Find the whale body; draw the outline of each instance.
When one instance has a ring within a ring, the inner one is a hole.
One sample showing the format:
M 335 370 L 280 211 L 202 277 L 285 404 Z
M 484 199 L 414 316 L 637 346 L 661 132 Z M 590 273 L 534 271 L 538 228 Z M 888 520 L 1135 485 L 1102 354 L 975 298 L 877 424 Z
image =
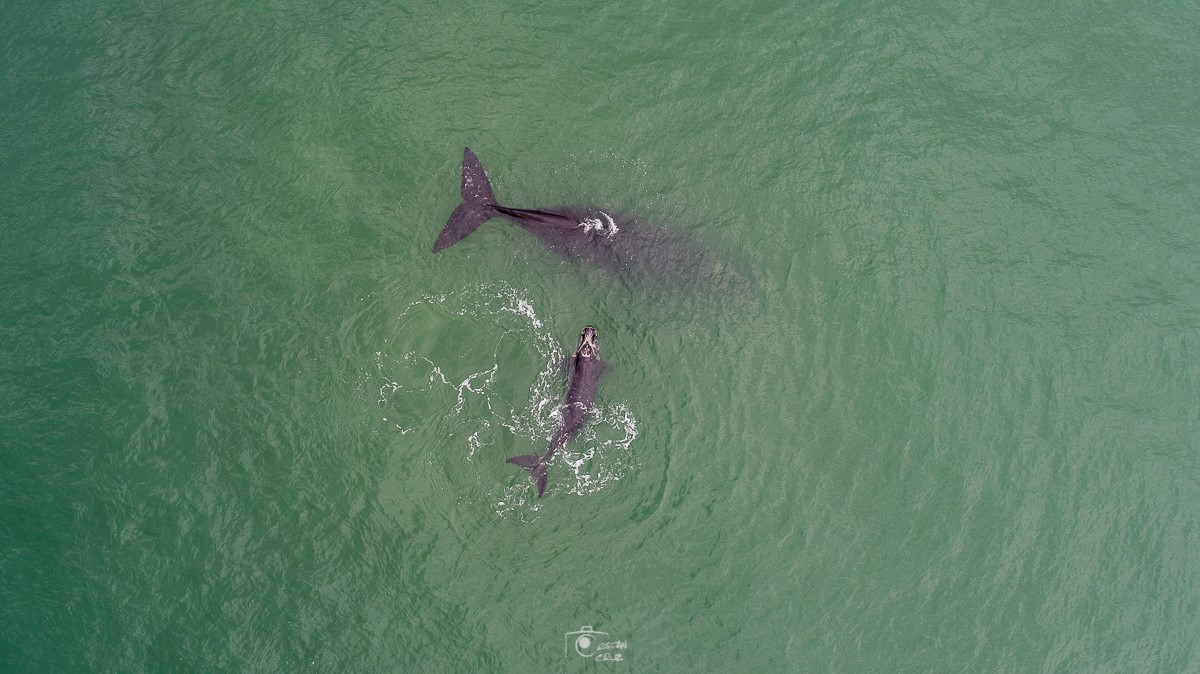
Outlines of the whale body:
M 556 453 L 577 436 L 585 424 L 595 399 L 598 381 L 607 366 L 601 359 L 596 340 L 596 329 L 586 325 L 581 332 L 579 343 L 569 362 L 569 380 L 566 398 L 561 409 L 562 421 L 543 456 L 531 454 L 511 457 L 505 461 L 527 469 L 537 488 L 537 497 L 543 496 L 547 482 L 547 465 Z
M 492 218 L 503 218 L 520 225 L 550 249 L 568 260 L 602 268 L 624 278 L 668 285 L 681 285 L 719 273 L 726 265 L 710 252 L 690 239 L 650 225 L 631 215 L 587 206 L 569 206 L 535 209 L 520 209 L 498 205 L 488 177 L 477 157 L 469 148 L 464 148 L 461 191 L 463 201 L 453 212 L 435 242 L 432 251 L 437 253 L 455 244 Z

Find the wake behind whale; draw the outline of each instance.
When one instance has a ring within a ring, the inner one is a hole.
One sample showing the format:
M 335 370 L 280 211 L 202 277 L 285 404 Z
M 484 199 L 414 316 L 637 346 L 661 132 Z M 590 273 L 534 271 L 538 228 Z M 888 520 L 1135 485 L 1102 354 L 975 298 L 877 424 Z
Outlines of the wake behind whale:
M 596 266 L 623 278 L 658 286 L 677 287 L 737 276 L 726 262 L 693 240 L 645 223 L 635 216 L 584 206 L 570 206 L 541 209 L 521 209 L 502 206 L 497 203 L 489 180 L 479 160 L 469 148 L 465 148 L 462 167 L 461 193 L 463 201 L 453 212 L 431 250 L 437 253 L 455 244 L 492 218 L 500 217 L 516 223 L 539 239 L 544 245 L 568 260 Z

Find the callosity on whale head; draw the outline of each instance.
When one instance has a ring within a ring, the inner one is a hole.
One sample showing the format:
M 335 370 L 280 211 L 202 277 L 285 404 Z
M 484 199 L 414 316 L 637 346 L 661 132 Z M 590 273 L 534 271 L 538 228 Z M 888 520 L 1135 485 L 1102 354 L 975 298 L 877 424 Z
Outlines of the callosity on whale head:
M 583 358 L 594 358 L 599 357 L 599 353 L 598 346 L 596 342 L 596 331 L 594 327 L 590 326 L 586 326 L 581 332 L 579 344 L 576 350 L 576 355 Z

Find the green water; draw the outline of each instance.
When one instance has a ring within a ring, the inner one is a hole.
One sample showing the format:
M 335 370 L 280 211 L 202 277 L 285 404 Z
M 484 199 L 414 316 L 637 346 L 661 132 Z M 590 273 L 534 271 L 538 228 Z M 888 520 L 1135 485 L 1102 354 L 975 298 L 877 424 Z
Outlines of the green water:
M 894 3 L 457 3 L 438 9 L 389 3 L 5 2 L 0 38 L 0 672 L 1080 671 L 1177 672 L 1200 670 L 1200 42 L 1196 4 Z M 516 227 L 495 221 L 436 257 L 428 251 L 457 200 L 459 160 L 467 144 L 479 154 L 503 202 L 529 207 L 576 203 L 628 210 L 696 239 L 754 276 L 748 295 L 662 293 L 559 261 Z M 596 326 L 609 365 L 591 424 L 553 465 L 543 499 L 506 457 L 544 449 L 566 384 L 557 364 L 587 322 Z M 621 663 L 577 656 L 566 640 L 585 625 L 605 633 Z

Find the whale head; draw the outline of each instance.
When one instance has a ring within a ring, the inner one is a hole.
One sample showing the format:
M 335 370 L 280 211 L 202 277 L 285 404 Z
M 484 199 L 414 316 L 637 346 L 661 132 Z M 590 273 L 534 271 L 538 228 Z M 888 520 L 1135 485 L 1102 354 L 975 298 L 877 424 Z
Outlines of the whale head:
M 596 342 L 596 331 L 594 327 L 590 326 L 585 326 L 581 332 L 579 344 L 574 354 L 580 358 L 599 358 L 598 346 Z

